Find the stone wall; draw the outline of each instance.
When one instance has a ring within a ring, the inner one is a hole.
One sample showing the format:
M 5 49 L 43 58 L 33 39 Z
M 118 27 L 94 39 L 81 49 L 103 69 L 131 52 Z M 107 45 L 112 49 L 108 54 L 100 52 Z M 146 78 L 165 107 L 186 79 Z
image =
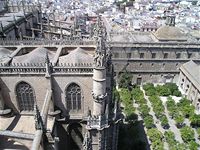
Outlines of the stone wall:
M 71 117 L 76 117 L 82 118 L 82 116 L 87 116 L 88 109 L 91 109 L 91 111 L 93 106 L 92 91 L 92 74 L 90 75 L 83 75 L 83 77 L 80 73 L 79 75 L 65 75 L 53 76 L 52 80 L 53 92 L 56 106 L 57 106 L 63 111 L 63 115 L 68 115 L 70 114 Z M 68 113 L 66 105 L 66 96 L 65 91 L 68 85 L 72 83 L 75 83 L 79 85 L 81 87 L 82 97 L 82 102 L 83 100 L 82 107 L 82 111 L 80 112 L 70 112 Z
M 11 108 L 15 110 L 15 112 L 19 112 L 19 110 L 16 93 L 16 89 L 17 84 L 23 81 L 29 84 L 34 89 L 37 103 L 40 109 L 42 108 L 48 86 L 48 82 L 44 76 L 45 75 L 19 75 L 21 74 L 15 75 L 10 75 L 6 74 L 8 75 L 1 75 L 0 84 L 0 86 L 2 90 L 3 95 L 3 99 L 5 100 L 7 105 Z
M 197 110 L 200 110 L 200 92 L 197 86 L 196 88 L 195 86 L 185 74 L 181 71 L 179 77 L 179 79 L 178 84 L 181 89 L 182 89 L 186 96 L 191 102 L 194 105 Z
M 114 44 L 111 49 L 113 56 L 114 71 L 117 73 L 122 72 L 126 69 L 134 75 L 133 79 L 133 83 L 137 83 L 137 77 L 141 78 L 141 83 L 150 82 L 165 82 L 167 81 L 165 77 L 171 75 L 169 76 L 174 77 L 179 74 L 179 69 L 181 65 L 190 60 L 194 60 L 196 63 L 200 63 L 199 58 L 200 60 L 200 56 L 199 47 L 195 45 L 188 45 L 185 47 L 183 47 L 184 44 L 179 47 L 178 48 L 176 44 L 176 47 L 170 46 L 170 44 L 166 44 L 165 46 L 162 45 L 161 44 L 159 48 L 159 43 L 155 46 L 153 46 L 153 44 L 148 47 L 144 47 L 144 45 L 140 44 L 141 46 L 134 47 L 134 43 L 132 45 L 133 47 L 125 46 L 127 47 L 115 47 Z

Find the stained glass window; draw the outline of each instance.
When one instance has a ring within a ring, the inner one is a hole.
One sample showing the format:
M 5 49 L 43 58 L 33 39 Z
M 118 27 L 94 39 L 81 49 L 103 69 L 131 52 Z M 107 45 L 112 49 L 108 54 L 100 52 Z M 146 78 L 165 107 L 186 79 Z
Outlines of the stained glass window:
M 16 88 L 17 98 L 19 106 L 20 111 L 33 111 L 34 109 L 34 104 L 35 100 L 34 95 L 34 91 L 30 85 L 28 83 L 24 82 L 20 82 L 17 86 Z
M 70 110 L 80 110 L 81 108 L 81 90 L 80 86 L 74 83 L 73 83 L 69 85 L 66 90 L 66 99 L 67 109 Z

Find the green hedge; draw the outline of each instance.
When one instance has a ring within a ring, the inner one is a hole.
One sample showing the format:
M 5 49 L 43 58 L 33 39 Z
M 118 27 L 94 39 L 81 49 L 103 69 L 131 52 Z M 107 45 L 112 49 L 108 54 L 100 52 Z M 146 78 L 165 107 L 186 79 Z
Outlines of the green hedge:
M 148 129 L 153 128 L 155 127 L 153 117 L 151 115 L 147 115 L 143 120 L 144 120 L 145 127 Z
M 124 72 L 119 75 L 119 80 L 118 78 L 119 83 L 118 81 L 119 88 L 129 88 L 133 85 L 131 85 L 133 76 L 132 75 L 130 72 L 124 71 L 126 72 Z
M 153 112 L 154 111 L 157 118 L 160 119 L 161 119 L 161 117 L 165 115 L 165 111 L 163 110 L 165 110 L 163 105 L 162 102 L 158 96 L 150 96 L 149 99 L 152 105 L 153 108 Z
M 148 83 L 144 85 L 143 84 L 143 89 L 144 89 L 147 96 L 159 95 L 160 96 L 169 96 L 171 95 L 180 97 L 182 95 L 180 91 L 178 90 L 178 86 L 174 83 L 167 83 L 163 85 L 158 85 L 155 87 L 152 83 Z
M 149 96 L 157 95 L 156 89 L 152 83 L 148 83 L 144 85 L 143 86 L 144 91 L 145 89 L 145 93 L 148 97 Z
M 189 117 L 195 114 L 194 113 L 195 108 L 188 99 L 184 98 L 183 98 L 178 102 L 180 103 L 177 103 L 178 108 L 187 119 Z
M 139 107 L 139 111 L 141 112 L 141 116 L 144 117 L 145 117 L 149 114 L 150 110 L 150 109 L 147 104 L 141 104 Z
M 171 148 L 171 147 L 177 144 L 177 142 L 175 138 L 174 132 L 170 131 L 165 131 L 164 136 L 166 140 L 166 141 L 169 145 L 170 150 Z
M 191 116 L 190 115 L 189 121 L 190 119 L 191 126 L 196 127 L 200 127 L 200 115 L 194 114 Z
M 127 89 L 122 88 L 122 90 L 121 88 L 119 92 L 120 96 L 120 99 L 124 105 L 125 106 L 124 111 L 125 112 L 127 121 L 131 121 L 135 118 L 135 114 L 134 111 L 135 113 L 135 108 L 133 106 L 133 102 L 131 92 Z
M 163 139 L 164 138 L 162 134 L 159 130 L 155 128 L 152 128 L 147 130 L 147 134 L 149 137 L 150 142 L 151 140 L 151 148 L 154 150 L 164 150 L 164 146 Z
M 139 87 L 135 87 L 137 88 L 133 88 L 131 92 L 132 95 L 134 100 L 135 100 L 136 103 L 141 104 L 146 104 L 146 100 L 144 99 L 144 95 L 142 91 L 141 91 Z
M 194 132 L 192 128 L 187 126 L 184 127 L 180 129 L 181 135 L 182 138 L 185 143 L 189 143 L 190 141 L 194 141 L 195 140 L 194 136 Z

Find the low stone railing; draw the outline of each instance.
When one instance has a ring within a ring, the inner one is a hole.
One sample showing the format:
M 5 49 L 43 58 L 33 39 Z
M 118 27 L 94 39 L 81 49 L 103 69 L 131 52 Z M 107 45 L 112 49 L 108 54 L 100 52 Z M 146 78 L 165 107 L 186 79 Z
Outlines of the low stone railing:
M 168 47 L 173 48 L 186 48 L 184 49 L 191 48 L 200 48 L 200 44 L 199 42 L 195 43 L 183 42 L 176 43 L 178 42 L 159 42 L 161 43 L 157 42 L 146 43 L 144 42 L 109 42 L 111 48 L 112 47 L 139 47 L 139 48 L 143 47 L 147 48 L 146 47 L 150 48 L 151 47 L 166 48 Z
M 31 66 L 33 67 L 27 66 L 29 67 L 24 67 L 20 66 L 22 67 L 7 66 L 0 66 L 0 72 L 1 74 L 6 73 L 6 74 L 11 73 L 45 73 L 46 71 L 47 70 L 43 67 L 39 67 Z
M 60 73 L 58 74 L 63 73 L 93 73 L 93 67 L 88 67 L 90 68 L 86 67 L 54 67 L 53 70 L 54 75 L 55 74 Z
M 96 45 L 96 42 L 94 40 L 90 40 L 86 38 L 84 38 L 79 40 L 75 39 L 76 40 L 70 39 L 55 40 L 39 39 L 41 40 L 37 39 L 33 40 L 34 39 L 22 40 L 6 40 L 0 39 L 0 45 L 3 46 L 9 46 L 28 45 L 54 45 L 58 46 L 63 45 Z
M 46 72 L 46 68 L 45 63 L 35 64 L 28 64 L 18 63 L 16 64 L 12 64 L 11 66 L 3 64 L 0 64 L 0 74 L 17 73 L 25 74 L 34 73 L 39 74 L 37 73 L 45 74 Z M 49 64 L 50 72 L 52 74 L 60 74 L 83 73 L 93 73 L 93 64 L 83 63 L 85 64 L 61 64 L 58 66 L 54 66 L 51 64 Z

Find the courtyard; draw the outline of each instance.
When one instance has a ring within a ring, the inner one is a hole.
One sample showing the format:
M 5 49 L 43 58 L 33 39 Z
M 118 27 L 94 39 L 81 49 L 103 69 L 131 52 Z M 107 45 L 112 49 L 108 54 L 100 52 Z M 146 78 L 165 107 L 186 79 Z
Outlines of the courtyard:
M 129 142 L 133 141 L 133 145 L 137 149 L 141 149 L 166 150 L 198 150 L 200 143 L 199 139 L 200 135 L 200 116 L 191 103 L 179 90 L 177 85 L 173 83 L 169 83 L 162 85 L 156 85 L 148 83 L 141 86 L 136 86 L 131 89 L 129 88 L 123 88 L 119 89 L 120 99 L 124 108 L 123 110 L 124 116 L 125 114 L 124 124 L 127 124 L 126 134 L 132 134 L 131 132 L 135 130 L 134 128 L 138 128 L 138 132 L 137 135 L 129 138 Z M 141 125 L 137 126 L 138 122 Z M 119 147 L 122 146 L 119 142 Z

